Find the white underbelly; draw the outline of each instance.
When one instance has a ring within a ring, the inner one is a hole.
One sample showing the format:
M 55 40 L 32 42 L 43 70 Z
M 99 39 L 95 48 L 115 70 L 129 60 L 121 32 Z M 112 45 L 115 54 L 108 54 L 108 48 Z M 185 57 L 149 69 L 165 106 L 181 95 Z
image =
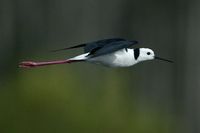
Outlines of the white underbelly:
M 111 67 L 126 67 L 134 65 L 136 62 L 134 61 L 134 57 L 131 51 L 130 50 L 127 52 L 124 50 L 119 50 L 121 51 L 117 51 L 113 53 L 104 55 L 102 56 L 100 56 L 88 59 L 87 61 L 94 63 L 100 64 Z

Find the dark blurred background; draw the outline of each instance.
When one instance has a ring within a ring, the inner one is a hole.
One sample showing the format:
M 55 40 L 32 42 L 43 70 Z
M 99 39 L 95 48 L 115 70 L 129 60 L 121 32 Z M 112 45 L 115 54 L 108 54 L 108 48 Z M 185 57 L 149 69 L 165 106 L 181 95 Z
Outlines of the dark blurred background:
M 171 133 L 200 133 L 200 80 L 200 63 L 198 58 L 200 55 L 199 48 L 200 36 L 200 1 L 196 0 L 0 0 L 0 133 L 60 133 L 64 132 L 71 133 Z M 22 69 L 18 68 L 18 62 L 25 60 L 44 60 L 68 58 L 81 53 L 83 50 L 65 51 L 54 53 L 48 51 L 82 43 L 112 37 L 120 37 L 140 41 L 139 47 L 148 47 L 154 49 L 156 55 L 174 60 L 174 64 L 156 61 L 148 61 L 129 68 L 108 68 L 92 64 L 82 63 L 44 67 L 33 69 Z

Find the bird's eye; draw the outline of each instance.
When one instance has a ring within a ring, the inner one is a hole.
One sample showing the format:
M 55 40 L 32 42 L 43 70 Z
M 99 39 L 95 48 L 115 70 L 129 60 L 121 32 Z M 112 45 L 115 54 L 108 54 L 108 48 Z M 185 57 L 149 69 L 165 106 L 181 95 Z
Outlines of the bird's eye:
M 148 52 L 147 51 L 147 55 L 150 55 L 152 53 Z

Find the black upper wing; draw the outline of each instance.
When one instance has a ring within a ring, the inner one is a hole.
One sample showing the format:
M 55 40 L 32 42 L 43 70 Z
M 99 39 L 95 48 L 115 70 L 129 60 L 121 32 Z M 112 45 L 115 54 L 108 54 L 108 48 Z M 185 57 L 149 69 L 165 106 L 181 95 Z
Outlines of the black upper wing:
M 89 56 L 94 57 L 98 56 L 103 55 L 114 52 L 121 49 L 131 47 L 131 46 L 136 44 L 139 42 L 135 41 L 129 41 L 124 39 L 118 38 L 114 38 L 112 39 L 106 39 L 98 41 L 91 43 L 86 44 L 85 48 L 84 46 L 85 53 L 89 52 Z
M 95 57 L 97 56 L 106 54 L 114 52 L 121 49 L 131 47 L 131 46 L 136 44 L 139 42 L 135 41 L 131 41 L 120 38 L 112 38 L 110 39 L 105 39 L 92 42 L 88 43 L 86 43 L 74 46 L 61 49 L 53 50 L 54 52 L 64 50 L 72 49 L 77 48 L 84 47 L 84 52 L 87 53 L 89 52 L 89 56 Z
M 92 42 L 88 43 L 87 42 L 85 48 L 84 46 L 84 51 L 85 53 L 90 52 L 95 49 L 97 48 L 101 48 L 105 46 L 106 45 L 110 44 L 111 43 L 125 41 L 127 40 L 120 38 L 112 38 L 110 39 L 105 39 Z
M 84 47 L 84 49 L 85 53 L 90 52 L 94 49 L 101 47 L 102 47 L 107 44 L 114 42 L 121 41 L 125 41 L 125 39 L 119 38 L 113 38 L 109 39 L 105 39 L 92 42 L 81 44 L 69 47 L 59 49 L 53 50 L 51 51 L 54 52 L 66 50 L 73 49 L 77 48 Z

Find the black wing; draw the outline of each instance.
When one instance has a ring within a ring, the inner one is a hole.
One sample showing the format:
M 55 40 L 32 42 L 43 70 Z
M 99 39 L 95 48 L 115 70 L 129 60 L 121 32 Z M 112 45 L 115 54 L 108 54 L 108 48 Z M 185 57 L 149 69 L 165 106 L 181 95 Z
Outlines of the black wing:
M 110 39 L 106 39 L 95 41 L 96 42 L 87 43 L 85 47 L 84 48 L 84 52 L 87 53 L 100 48 L 105 47 L 103 46 L 110 44 L 111 43 L 125 41 L 127 40 L 120 38 L 112 38 Z
M 120 38 L 112 38 L 110 39 L 105 39 L 92 42 L 78 45 L 74 46 L 61 49 L 55 50 L 53 51 L 58 51 L 72 49 L 77 48 L 84 47 L 84 52 L 87 53 L 89 52 L 90 53 L 89 55 L 94 57 L 97 56 L 110 53 L 121 49 L 131 47 L 133 45 L 139 43 L 136 41 L 130 41 Z
M 86 43 L 78 45 L 65 48 L 54 50 L 51 51 L 54 52 L 65 50 L 73 49 L 77 48 L 84 47 L 84 52 L 86 53 L 90 52 L 95 49 L 101 47 L 102 47 L 107 44 L 114 42 L 123 41 L 125 41 L 125 39 L 119 38 L 113 38 L 109 39 L 105 39 L 92 42 L 88 43 Z
M 128 48 L 138 43 L 137 41 L 120 40 L 119 40 L 117 41 L 112 41 L 108 43 L 105 43 L 101 45 L 97 45 L 96 47 L 92 47 L 91 51 L 84 51 L 86 52 L 90 52 L 88 56 L 94 57 L 98 56 L 103 55 L 117 51 L 124 48 Z M 91 45 L 90 47 L 89 44 L 85 46 L 85 48 L 89 47 L 90 49 Z

